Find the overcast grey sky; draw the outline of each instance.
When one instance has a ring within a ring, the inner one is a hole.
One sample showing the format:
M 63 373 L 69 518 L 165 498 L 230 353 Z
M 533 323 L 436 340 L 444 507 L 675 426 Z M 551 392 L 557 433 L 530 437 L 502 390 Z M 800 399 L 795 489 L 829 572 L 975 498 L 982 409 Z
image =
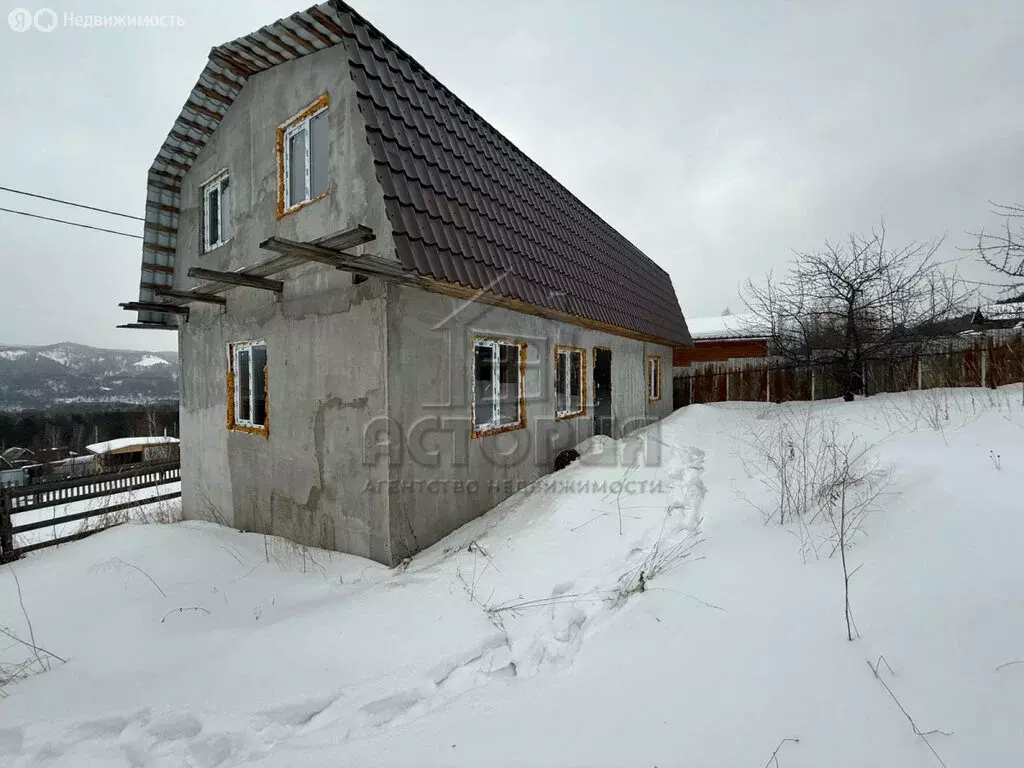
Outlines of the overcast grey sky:
M 768 0 L 687 2 L 666 0 L 354 0 L 353 6 L 671 274 L 684 313 L 693 317 L 740 309 L 736 284 L 785 263 L 791 253 L 886 220 L 891 236 L 901 240 L 947 234 L 946 255 L 954 259 L 971 242 L 965 231 L 993 223 L 987 200 L 1024 202 L 1024 95 L 1021 52 L 1024 48 L 1024 3 L 1019 0 L 856 0 Z M 302 0 L 147 1 L 47 0 L 45 5 L 19 0 L 0 9 L 0 144 L 4 149 L 0 184 L 142 215 L 146 170 L 204 65 L 209 48 L 307 6 Z M 134 318 L 116 305 L 138 296 L 140 241 L 0 213 L 0 343 L 39 344 L 68 340 L 100 346 L 148 349 L 175 348 L 169 332 L 115 330 L 114 325 Z M 184 27 L 141 29 L 65 29 L 16 33 L 3 21 L 15 6 L 81 14 L 176 14 Z M 0 193 L 0 205 L 139 233 L 141 225 Z M 967 258 L 961 265 L 971 278 L 986 275 Z

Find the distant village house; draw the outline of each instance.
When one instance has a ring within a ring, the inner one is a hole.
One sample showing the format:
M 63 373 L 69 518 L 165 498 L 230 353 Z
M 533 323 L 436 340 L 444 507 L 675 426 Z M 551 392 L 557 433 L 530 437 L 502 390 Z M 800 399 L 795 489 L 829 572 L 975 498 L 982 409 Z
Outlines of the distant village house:
M 86 446 L 86 450 L 91 454 L 96 472 L 113 471 L 119 467 L 151 461 L 174 460 L 179 458 L 179 440 L 173 437 L 163 436 L 143 436 L 135 437 L 119 438 Z

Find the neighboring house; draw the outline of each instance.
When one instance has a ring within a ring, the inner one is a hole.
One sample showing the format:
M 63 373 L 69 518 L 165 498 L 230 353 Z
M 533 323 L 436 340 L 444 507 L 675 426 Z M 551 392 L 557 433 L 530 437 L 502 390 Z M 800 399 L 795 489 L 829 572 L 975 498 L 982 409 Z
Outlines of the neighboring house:
M 95 464 L 98 471 L 114 470 L 122 466 L 148 461 L 176 459 L 179 453 L 179 440 L 173 437 L 161 436 L 144 436 L 138 437 L 119 438 L 86 446 L 86 450 L 95 457 Z
M 978 308 L 972 319 L 973 328 L 988 331 L 1022 327 L 1024 323 L 1024 300 L 994 303 Z
M 0 456 L 4 460 L 13 468 L 17 468 L 37 462 L 35 454 L 32 450 L 25 448 L 15 446 L 4 450 Z
M 98 464 L 97 457 L 91 454 L 75 455 L 61 461 L 48 465 L 47 479 L 52 480 L 69 479 L 91 475 L 98 471 Z
M 617 437 L 669 414 L 673 405 L 665 392 L 673 347 L 691 343 L 669 276 L 375 28 L 339 1 L 292 15 L 214 50 L 149 172 L 140 300 L 123 306 L 140 313 L 132 327 L 178 329 L 182 376 L 180 418 L 184 514 L 189 517 L 215 517 L 246 529 L 394 563 L 431 544 L 550 470 L 557 455 L 598 431 Z
M 688 329 L 693 340 L 692 346 L 678 346 L 673 351 L 673 406 L 679 408 L 697 402 L 727 400 L 740 393 L 728 392 L 731 376 L 717 375 L 732 370 L 761 365 L 767 356 L 771 335 L 769 325 L 752 313 L 687 319 Z M 714 391 L 702 391 L 709 388 Z
M 25 485 L 27 482 L 27 474 L 24 468 L 16 468 L 4 458 L 0 457 L 0 488 L 5 487 L 16 487 Z
M 767 356 L 768 344 L 771 337 L 770 329 L 765 322 L 752 313 L 688 319 L 687 324 L 694 345 L 677 347 L 673 353 L 673 368 L 688 367 L 696 363 L 719 362 L 744 358 L 763 358 Z

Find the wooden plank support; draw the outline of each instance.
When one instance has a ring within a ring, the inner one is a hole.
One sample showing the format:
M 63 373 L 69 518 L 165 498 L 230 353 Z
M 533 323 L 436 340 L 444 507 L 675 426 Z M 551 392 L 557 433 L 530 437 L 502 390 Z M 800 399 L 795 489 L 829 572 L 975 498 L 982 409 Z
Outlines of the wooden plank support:
M 330 266 L 340 270 L 353 272 L 353 283 L 362 282 L 368 278 L 362 270 L 356 271 L 351 264 L 349 260 L 361 258 L 353 255 L 340 253 L 313 243 L 305 244 L 283 238 L 272 237 L 260 243 L 261 248 L 283 254 L 283 258 L 304 261 L 312 261 Z
M 259 244 L 260 249 L 269 250 L 287 256 L 291 256 L 304 261 L 312 261 L 339 268 L 360 257 L 344 254 L 336 250 L 315 244 L 305 243 L 273 236 L 263 241 Z
M 377 276 L 408 284 L 421 284 L 422 279 L 415 275 L 406 271 L 396 262 L 373 256 L 359 256 L 342 252 L 313 243 L 303 243 L 275 236 L 267 239 L 260 243 L 260 248 L 305 261 L 314 261 L 345 271 Z
M 227 274 L 258 278 L 267 278 L 306 263 L 309 259 L 298 257 L 294 255 L 279 255 L 231 273 L 214 273 L 220 275 Z M 322 247 L 325 241 L 334 244 L 341 243 L 344 248 L 371 242 L 375 237 L 371 229 L 362 225 L 318 239 L 314 244 Z M 201 284 L 187 292 L 190 297 L 197 295 L 209 295 L 213 296 L 222 294 L 231 287 L 218 277 L 210 277 L 207 282 Z M 332 256 L 344 256 L 351 259 L 367 257 L 356 257 L 350 254 L 340 254 L 333 251 L 327 251 Z M 383 262 L 395 266 L 400 272 L 400 267 L 392 262 Z M 230 285 L 240 284 L 233 280 Z
M 220 305 L 226 305 L 226 298 L 221 296 L 205 293 L 199 293 L 188 291 L 181 291 L 163 287 L 154 288 L 156 295 L 188 302 L 194 301 Z
M 371 228 L 360 225 L 347 230 L 315 240 L 314 244 L 335 250 L 340 250 L 364 244 L 375 240 L 375 236 Z
M 189 315 L 189 308 L 177 305 L 154 302 L 123 302 L 118 305 L 123 309 L 129 311 L 141 311 L 164 312 L 172 314 L 185 315 Z
M 134 329 L 157 330 L 178 330 L 178 326 L 163 323 L 145 322 L 124 324 L 115 326 L 120 329 Z
M 240 286 L 266 290 L 280 294 L 283 290 L 283 282 L 278 280 L 272 280 L 265 277 L 260 277 L 242 272 L 225 272 L 196 267 L 192 267 L 188 271 L 189 277 Z

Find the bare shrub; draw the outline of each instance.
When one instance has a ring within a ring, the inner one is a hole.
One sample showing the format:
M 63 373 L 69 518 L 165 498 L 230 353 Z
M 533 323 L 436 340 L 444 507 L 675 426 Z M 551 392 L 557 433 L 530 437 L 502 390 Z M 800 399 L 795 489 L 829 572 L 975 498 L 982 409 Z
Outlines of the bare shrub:
M 92 570 L 97 572 L 104 571 L 111 571 L 125 576 L 126 583 L 133 572 L 139 574 L 149 581 L 156 590 L 166 599 L 167 595 L 165 591 L 160 585 L 147 571 L 137 565 L 119 558 L 113 558 L 110 560 L 93 566 Z
M 669 535 L 666 525 L 673 511 L 668 510 L 657 540 L 639 565 L 626 573 L 620 581 L 620 593 L 624 596 L 645 591 L 650 581 L 679 565 L 704 558 L 696 554 L 696 550 L 704 541 L 700 534 L 701 521 L 697 520 L 692 529 L 684 530 L 681 536 Z
M 15 681 L 50 670 L 53 662 L 65 663 L 67 660 L 40 646 L 37 642 L 33 625 L 26 607 L 20 581 L 13 565 L 8 565 L 9 571 L 15 583 L 19 604 L 28 636 L 27 640 L 10 627 L 0 624 L 0 635 L 12 642 L 10 646 L 3 649 L 4 653 L 13 648 L 19 648 L 28 655 L 22 660 L 13 662 L 0 659 L 0 698 L 5 698 L 9 695 L 7 687 Z
M 212 500 L 201 483 L 197 485 L 197 494 L 199 498 L 200 516 L 207 521 L 226 527 L 233 527 L 219 508 Z
M 132 505 L 109 513 L 95 515 L 81 521 L 77 527 L 76 534 L 96 533 L 111 527 L 131 522 L 143 524 L 167 524 L 180 522 L 182 518 L 180 500 L 169 499 L 153 502 L 150 496 L 140 494 L 135 490 L 115 491 L 109 496 L 90 500 L 88 510 L 99 511 L 112 502 Z M 154 495 L 161 495 L 163 489 L 157 485 L 154 489 Z
M 996 453 L 992 450 L 989 450 L 989 456 L 990 460 L 997 471 L 1001 470 L 1002 466 L 1001 455 Z
M 894 395 L 878 395 L 877 400 L 883 404 L 873 419 L 885 425 L 890 432 L 929 430 L 939 433 L 945 441 L 947 430 L 961 427 L 977 419 L 985 413 L 1005 410 L 1009 417 L 1013 414 L 1013 403 L 1005 392 L 969 387 L 961 388 L 937 387 Z
M 839 550 L 842 567 L 844 590 L 844 615 L 848 640 L 852 641 L 856 628 L 850 605 L 850 581 L 860 566 L 851 572 L 848 565 L 847 553 L 854 535 L 860 531 L 862 521 L 873 508 L 890 480 L 889 474 L 863 461 L 864 454 L 860 450 L 855 437 L 842 442 L 833 432 L 828 443 L 835 469 L 830 485 L 823 487 L 820 494 L 826 499 L 830 511 L 829 518 L 833 527 L 833 547 L 830 556 Z
M 320 562 L 321 557 L 329 559 L 329 553 L 322 549 L 298 543 L 281 537 L 264 535 L 265 551 L 268 558 L 276 563 L 280 569 L 285 571 L 295 568 L 305 574 L 314 570 L 326 578 L 327 572 L 324 563 Z
M 835 419 L 818 414 L 810 407 L 798 408 L 791 407 L 777 410 L 777 419 L 755 420 L 746 442 L 749 450 L 740 454 L 749 475 L 760 479 L 772 499 L 770 506 L 759 507 L 766 523 L 796 526 L 801 555 L 805 563 L 809 555 L 818 558 L 824 553 L 830 558 L 839 553 L 842 565 L 844 617 L 849 641 L 857 631 L 850 605 L 850 582 L 857 569 L 849 570 L 847 553 L 869 513 L 874 510 L 891 480 L 891 473 L 881 468 L 860 437 L 843 435 Z
M 790 743 L 799 744 L 800 739 L 795 737 L 788 737 L 781 740 L 769 758 L 764 768 L 781 768 L 778 759 L 778 754 L 785 744 Z
M 828 545 L 828 556 L 835 555 L 840 541 L 849 542 L 888 481 L 888 474 L 879 468 L 878 463 L 870 454 L 870 447 L 858 438 L 843 436 L 837 421 L 808 406 L 789 405 L 773 409 L 767 419 L 760 415 L 749 425 L 746 437 L 742 438 L 739 455 L 748 476 L 757 478 L 768 493 L 770 504 L 753 504 L 762 514 L 765 524 L 795 525 L 801 541 L 801 555 L 806 560 L 809 553 L 817 558 L 824 545 Z M 825 524 L 826 534 L 816 534 L 810 527 Z M 840 527 L 845 508 L 845 530 Z
M 891 675 L 895 674 L 885 657 L 881 655 L 875 665 L 868 659 L 866 661 L 875 678 L 883 687 L 909 723 L 914 733 L 922 739 L 937 762 L 944 768 L 948 768 L 947 764 L 936 750 L 929 738 L 936 735 L 953 736 L 952 732 L 935 729 L 927 731 L 922 731 L 913 718 L 881 675 L 881 666 L 883 662 Z

